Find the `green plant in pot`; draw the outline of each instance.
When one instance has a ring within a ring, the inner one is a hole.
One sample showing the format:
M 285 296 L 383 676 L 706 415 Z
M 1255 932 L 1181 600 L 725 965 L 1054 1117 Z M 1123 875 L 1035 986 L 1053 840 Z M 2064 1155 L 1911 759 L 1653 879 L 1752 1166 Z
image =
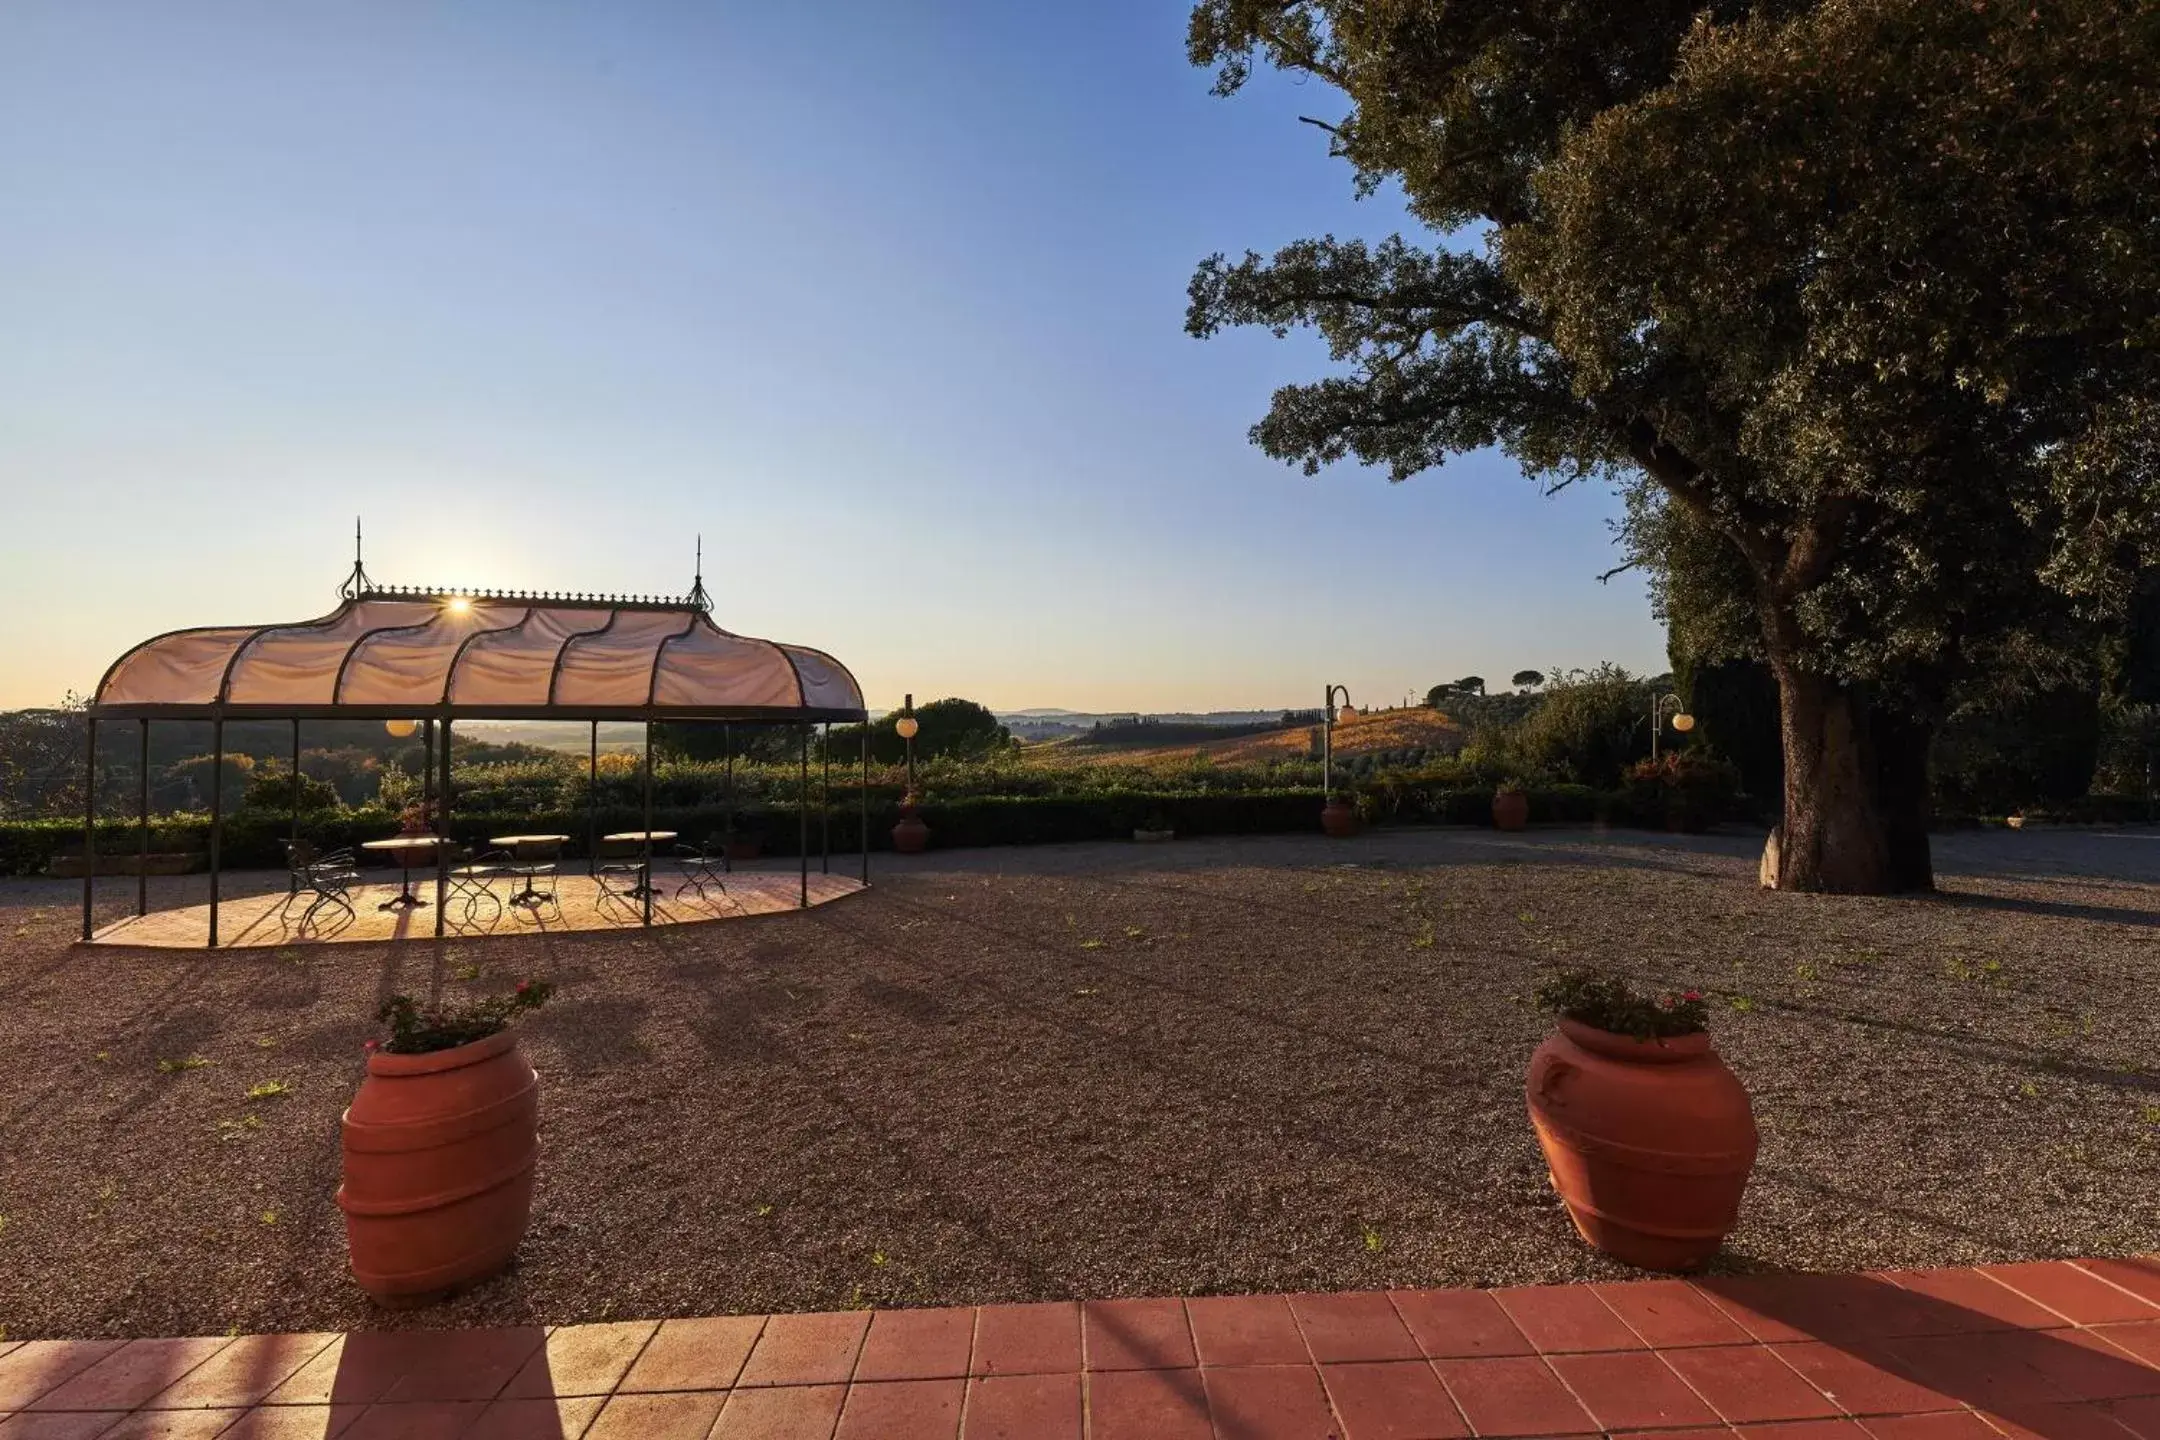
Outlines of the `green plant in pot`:
M 354 1279 L 379 1303 L 394 1307 L 416 1305 L 488 1277 L 508 1264 L 529 1222 L 537 1155 L 538 1077 L 518 1046 L 513 1021 L 547 1002 L 554 988 L 546 981 L 525 981 L 510 992 L 460 1004 L 420 1005 L 404 994 L 385 1000 L 376 1017 L 390 1029 L 387 1040 L 368 1040 L 366 1078 L 342 1122 L 343 1180 L 336 1199 L 345 1214 Z
M 1691 1270 L 1709 1259 L 1734 1227 L 1758 1144 L 1747 1091 L 1710 1045 L 1707 1005 L 1698 991 L 1646 996 L 1616 973 L 1580 968 L 1551 976 L 1536 991 L 1540 1006 L 1557 1017 L 1557 1027 L 1531 1058 L 1526 1085 L 1528 1111 L 1555 1186 L 1580 1234 L 1592 1245 L 1627 1263 L 1654 1270 Z

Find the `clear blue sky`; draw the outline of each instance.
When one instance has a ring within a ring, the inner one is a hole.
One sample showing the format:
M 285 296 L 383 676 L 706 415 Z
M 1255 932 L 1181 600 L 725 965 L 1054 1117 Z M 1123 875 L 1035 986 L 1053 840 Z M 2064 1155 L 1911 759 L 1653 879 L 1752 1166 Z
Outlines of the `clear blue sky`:
M 723 625 L 831 649 L 858 672 L 874 705 L 957 692 L 1003 707 L 1236 708 L 1310 702 L 1331 678 L 1368 704 L 1457 675 L 1599 661 L 1662 669 L 1662 637 L 1632 576 L 1608 584 L 1610 498 L 1575 490 L 1547 500 L 1501 456 L 1475 456 L 1401 486 L 1351 466 L 1309 480 L 1246 443 L 1274 385 L 1317 373 L 1318 344 L 1249 333 L 1196 343 L 1181 333 L 1185 284 L 1200 257 L 1326 232 L 1378 236 L 1414 223 L 1391 198 L 1361 202 L 1300 113 L 1336 113 L 1332 93 L 1271 78 L 1226 102 L 1183 59 L 1184 6 L 1176 2 L 668 4 L 13 0 L 0 8 L 0 561 L 0 706 L 52 703 L 144 634 L 181 625 L 300 619 L 330 608 L 356 511 L 369 517 L 369 568 L 380 581 L 646 591 L 684 587 L 698 530 Z

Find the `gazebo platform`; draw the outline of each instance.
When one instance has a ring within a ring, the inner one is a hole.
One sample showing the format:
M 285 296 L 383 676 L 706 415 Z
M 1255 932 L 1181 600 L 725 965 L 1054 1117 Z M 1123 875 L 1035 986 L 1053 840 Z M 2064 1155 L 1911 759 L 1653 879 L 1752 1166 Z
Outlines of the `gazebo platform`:
M 267 895 L 234 896 L 220 903 L 220 948 L 271 948 L 303 944 L 364 943 L 435 939 L 434 880 L 416 873 L 414 891 L 430 902 L 425 908 L 377 908 L 400 891 L 397 884 L 369 884 L 352 889 L 354 915 L 326 905 L 304 927 L 299 923 L 311 896 L 289 897 L 282 889 Z M 588 876 L 564 874 L 557 881 L 557 903 L 537 907 L 479 905 L 469 915 L 463 901 L 451 898 L 443 938 L 471 939 L 479 937 L 641 929 L 644 920 L 641 901 L 602 894 L 598 883 Z M 653 903 L 652 926 L 677 926 L 799 910 L 803 885 L 797 870 L 735 873 L 727 878 L 725 894 L 688 891 L 679 900 L 665 877 Z M 207 942 L 209 906 L 196 905 L 130 917 L 99 929 L 87 944 L 202 949 Z M 857 879 L 813 870 L 808 879 L 809 905 L 825 904 L 867 888 Z

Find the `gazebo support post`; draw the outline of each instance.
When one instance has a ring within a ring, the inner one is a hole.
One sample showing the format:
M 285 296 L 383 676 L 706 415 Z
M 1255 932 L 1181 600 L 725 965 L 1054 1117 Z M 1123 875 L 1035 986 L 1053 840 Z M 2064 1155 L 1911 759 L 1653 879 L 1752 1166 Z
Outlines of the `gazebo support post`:
M 209 845 L 210 897 L 207 948 L 217 949 L 220 891 L 222 812 L 222 773 L 224 749 L 224 718 L 221 712 L 213 720 L 213 754 L 210 839 Z
M 732 743 L 732 724 L 723 722 L 724 773 L 724 832 L 732 842 L 734 836 L 736 807 L 734 777 L 734 755 Z
M 807 806 L 808 794 L 808 752 L 811 727 L 805 723 L 799 727 L 800 749 L 800 762 L 798 792 L 798 817 L 799 823 L 800 891 L 799 908 L 808 908 L 808 849 L 809 831 Z
M 299 839 L 299 833 L 302 798 L 302 789 L 300 763 L 300 720 L 296 717 L 291 721 L 292 779 L 291 814 L 291 840 L 296 846 Z
M 869 782 L 869 725 L 866 719 L 860 727 L 860 784 L 859 788 L 860 812 L 861 880 L 867 887 L 870 877 L 870 808 L 868 788 Z
M 86 759 L 84 777 L 84 858 L 85 866 L 82 895 L 82 940 L 87 941 L 92 937 L 94 884 L 96 864 L 95 824 L 96 749 L 98 721 L 93 717 L 86 717 Z
M 821 740 L 822 772 L 820 795 L 821 827 L 822 873 L 829 874 L 831 869 L 831 824 L 830 801 L 831 767 L 831 726 L 829 721 L 824 723 Z
M 147 867 L 149 847 L 148 815 L 149 807 L 149 720 L 145 716 L 139 721 L 138 852 L 138 916 L 147 915 Z
M 656 877 L 653 870 L 653 727 L 649 717 L 645 726 L 644 776 L 643 865 L 642 887 L 644 891 L 642 924 L 649 929 L 652 923 L 652 901 Z
M 589 874 L 597 875 L 597 732 L 598 720 L 593 720 L 590 729 L 589 767 L 587 801 L 588 839 L 587 853 Z
M 437 790 L 437 820 L 434 832 L 441 838 L 435 847 L 436 863 L 435 934 L 440 939 L 445 933 L 445 906 L 450 843 L 449 832 L 451 755 L 451 721 L 446 715 L 441 724 L 439 755 L 440 775 Z

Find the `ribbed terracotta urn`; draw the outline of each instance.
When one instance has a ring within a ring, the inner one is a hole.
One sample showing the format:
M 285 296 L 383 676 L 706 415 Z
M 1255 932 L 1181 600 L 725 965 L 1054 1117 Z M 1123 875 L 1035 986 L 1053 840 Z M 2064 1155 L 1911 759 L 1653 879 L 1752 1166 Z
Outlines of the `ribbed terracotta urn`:
M 896 852 L 904 854 L 919 854 L 926 848 L 930 834 L 929 827 L 919 818 L 916 801 L 904 800 L 900 808 L 900 818 L 892 830 L 893 847 Z
M 376 1301 L 393 1307 L 417 1304 L 487 1277 L 507 1266 L 528 1225 L 537 1157 L 538 1077 L 508 1030 L 464 1046 L 423 1054 L 371 1053 L 366 1079 L 343 1119 L 343 1181 L 336 1199 L 346 1216 L 351 1266 L 355 1279 Z
M 1337 839 L 1353 837 L 1358 831 L 1359 823 L 1354 806 L 1345 798 L 1337 797 L 1327 801 L 1323 808 L 1321 820 L 1325 834 Z
M 1496 828 L 1505 831 L 1520 831 L 1526 827 L 1529 816 L 1528 794 L 1518 790 L 1496 791 L 1492 803 L 1492 816 Z
M 1759 1142 L 1747 1092 L 1711 1047 L 1707 1032 L 1642 1041 L 1565 1019 L 1531 1059 L 1526 1089 L 1529 1113 L 1556 1188 L 1583 1238 L 1622 1262 L 1661 1272 L 1693 1269 L 1709 1259 L 1734 1227 Z

